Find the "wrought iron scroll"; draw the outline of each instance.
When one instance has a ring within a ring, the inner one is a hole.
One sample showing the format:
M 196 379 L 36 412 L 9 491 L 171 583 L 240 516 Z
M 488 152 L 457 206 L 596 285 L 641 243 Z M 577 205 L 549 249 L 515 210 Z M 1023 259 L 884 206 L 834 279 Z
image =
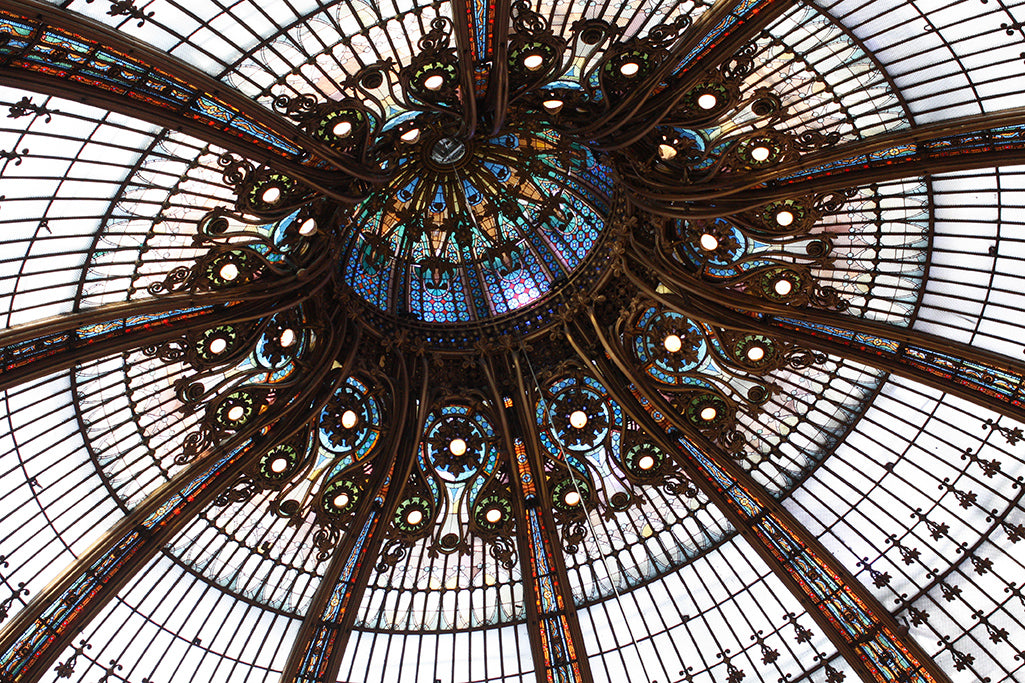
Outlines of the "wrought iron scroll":
M 96 611 L 91 606 L 104 603 L 166 542 L 167 538 L 217 494 L 222 481 L 230 480 L 240 463 L 251 460 L 260 450 L 255 440 L 250 440 L 222 454 L 213 462 L 205 461 L 169 483 L 163 491 L 158 504 L 144 507 L 140 513 L 133 514 L 116 527 L 103 545 L 104 550 L 83 566 L 74 565 L 77 574 L 66 581 L 64 589 L 26 626 L 16 615 L 0 633 L 0 679 L 13 682 L 35 679 L 57 657 L 68 636 L 84 626 L 82 616 Z
M 220 145 L 247 158 L 272 164 L 277 171 L 288 173 L 326 192 L 346 176 L 373 177 L 354 160 L 311 138 L 289 122 L 254 104 L 247 98 L 187 64 L 79 15 L 72 24 L 65 11 L 35 0 L 5 0 L 0 6 L 0 81 L 11 80 L 21 85 L 63 96 L 76 92 L 87 100 L 93 100 L 118 111 L 173 128 L 179 128 Z
M 628 268 L 624 271 L 649 297 L 684 315 L 723 327 L 768 335 L 806 347 L 837 355 L 902 376 L 1015 419 L 1022 419 L 1025 408 L 1025 365 L 1015 359 L 912 329 L 897 327 L 810 307 L 795 306 L 762 300 L 739 292 L 713 291 L 682 273 L 667 273 L 666 283 L 682 294 L 658 293 Z
M 526 608 L 537 683 L 591 683 L 592 678 L 563 559 L 560 554 L 551 501 L 538 453 L 535 432 L 522 426 L 533 424 L 531 398 L 525 387 L 517 359 L 512 358 L 510 371 L 516 375 L 518 389 L 515 398 L 503 398 L 491 365 L 484 366 L 497 404 L 505 406 L 498 414 L 510 459 L 514 508 L 518 519 L 522 521 L 517 538 L 520 556 L 524 559 L 521 569 L 524 586 L 524 604 Z M 518 436 L 510 432 L 510 424 L 518 425 Z
M 132 315 L 83 325 L 70 329 L 64 329 L 0 346 L 0 390 L 43 374 L 48 374 L 77 363 L 117 352 L 126 348 L 140 347 L 160 338 L 179 334 L 194 328 L 212 325 L 229 317 L 233 318 L 249 308 L 237 303 L 223 306 L 203 306 L 185 307 L 158 313 Z
M 788 511 L 761 488 L 748 473 L 731 460 L 728 454 L 686 423 L 658 393 L 649 389 L 643 377 L 632 376 L 627 358 L 592 318 L 592 325 L 611 361 L 602 358 L 594 362 L 579 344 L 570 332 L 576 351 L 603 377 L 607 387 L 629 414 L 682 466 L 694 482 L 743 534 L 778 577 L 795 593 L 821 628 L 866 683 L 949 683 L 949 678 L 913 639 L 900 630 L 894 618 Z

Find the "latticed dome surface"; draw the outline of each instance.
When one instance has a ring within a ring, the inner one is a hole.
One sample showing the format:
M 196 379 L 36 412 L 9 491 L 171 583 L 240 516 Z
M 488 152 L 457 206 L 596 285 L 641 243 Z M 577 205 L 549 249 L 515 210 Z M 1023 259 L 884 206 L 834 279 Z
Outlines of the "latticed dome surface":
M 0 682 L 180 683 L 184 681 L 658 683 L 822 682 L 965 683 L 1025 680 L 1025 407 L 1023 347 L 1025 8 L 1005 0 L 553 2 L 547 0 L 361 1 L 0 0 L 0 317 L 0 391 Z

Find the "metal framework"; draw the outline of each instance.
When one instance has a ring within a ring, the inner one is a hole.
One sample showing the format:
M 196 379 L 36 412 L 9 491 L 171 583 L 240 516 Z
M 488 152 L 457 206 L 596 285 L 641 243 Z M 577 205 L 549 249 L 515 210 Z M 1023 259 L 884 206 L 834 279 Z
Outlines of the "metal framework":
M 801 487 L 839 470 L 846 485 L 865 474 L 843 464 L 842 441 L 889 399 L 883 386 L 953 397 L 989 416 L 982 428 L 1013 446 L 1023 438 L 1025 363 L 1007 351 L 1021 339 L 1002 337 L 988 347 L 916 324 L 944 256 L 938 197 L 945 178 L 993 174 L 1012 187 L 1025 154 L 1025 108 L 922 121 L 895 104 L 891 77 L 881 76 L 853 103 L 858 75 L 882 69 L 854 38 L 795 1 L 659 3 L 659 26 L 610 2 L 584 17 L 545 2 L 461 0 L 393 15 L 333 6 L 323 19 L 298 19 L 243 57 L 228 81 L 104 22 L 38 0 L 0 0 L 0 84 L 33 94 L 10 104 L 10 117 L 40 128 L 74 101 L 161 127 L 132 169 L 142 191 L 124 179 L 102 221 L 65 312 L 47 317 L 34 284 L 12 293 L 13 324 L 0 334 L 0 391 L 32 396 L 55 377 L 72 376 L 73 410 L 91 472 L 123 514 L 40 587 L 0 576 L 0 681 L 34 683 L 52 672 L 68 678 L 153 563 L 166 561 L 208 588 L 299 622 L 275 669 L 285 682 L 330 683 L 370 669 L 376 641 L 421 632 L 494 643 L 528 641 L 530 659 L 498 677 L 547 683 L 592 683 L 652 666 L 677 683 L 705 675 L 740 683 L 742 656 L 771 679 L 843 681 L 842 666 L 866 683 L 946 683 L 974 665 L 969 648 L 930 622 L 925 600 L 960 600 L 955 575 L 995 573 L 1008 597 L 972 615 L 995 646 L 1010 642 L 1008 604 L 1024 600 L 1011 557 L 995 572 L 991 537 L 1024 540 L 1018 458 L 988 459 L 989 442 L 959 450 L 964 466 L 936 484 L 941 497 L 908 513 L 919 527 L 900 528 L 881 512 L 845 547 L 803 507 L 829 508 Z M 699 638 L 671 594 L 679 623 L 632 614 L 629 599 L 732 544 L 738 544 L 759 581 L 783 587 L 786 623 L 725 645 L 713 625 Z M 892 607 L 883 597 L 892 581 L 874 526 L 910 568 Z M 253 95 L 255 55 L 271 64 L 293 50 L 303 58 Z M 964 559 L 919 561 L 922 529 Z M 986 531 L 954 537 L 943 495 Z M 845 55 L 816 63 L 788 30 Z M 4 174 L 32 156 L 20 142 L 0 155 Z M 133 3 L 111 3 L 109 16 L 157 21 Z M 1023 250 L 1021 240 L 997 234 L 986 254 Z M 874 491 L 906 461 L 901 453 L 867 487 Z M 16 410 L 8 417 L 21 471 L 30 472 L 15 428 Z M 677 650 L 685 632 L 694 640 L 699 665 Z M 681 669 L 669 672 L 657 647 L 676 650 Z M 134 680 L 114 658 L 103 676 Z M 27 249 L 14 283 L 32 282 Z M 166 186 L 168 198 L 150 211 L 146 195 Z M 232 552 L 272 567 L 259 576 Z M 48 245 L 43 218 L 27 240 Z M 784 625 L 798 636 L 781 661 Z M 346 20 L 360 31 L 330 41 Z M 114 414 L 115 392 L 125 395 L 125 417 Z M 773 70 L 791 59 L 793 83 Z M 211 567 L 234 565 L 228 579 Z

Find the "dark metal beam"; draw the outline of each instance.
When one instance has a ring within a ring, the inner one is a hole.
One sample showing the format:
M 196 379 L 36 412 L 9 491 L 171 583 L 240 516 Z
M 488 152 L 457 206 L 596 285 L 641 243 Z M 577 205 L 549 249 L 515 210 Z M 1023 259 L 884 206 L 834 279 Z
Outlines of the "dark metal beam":
M 515 376 L 515 391 L 508 409 L 493 367 L 487 359 L 482 363 L 489 382 L 508 459 L 514 510 L 518 524 L 516 536 L 531 649 L 537 683 L 589 683 L 593 681 L 554 518 L 533 417 L 534 395 L 525 384 L 518 356 L 514 352 L 508 362 L 513 366 L 507 369 Z
M 628 145 L 642 137 L 673 109 L 691 88 L 731 57 L 785 11 L 796 4 L 798 0 L 719 0 L 688 29 L 672 48 L 668 58 L 641 82 L 632 93 L 599 119 L 577 131 L 581 136 L 605 140 L 599 147 L 605 149 L 615 149 Z M 637 116 L 642 116 L 645 124 L 630 126 L 629 134 L 621 139 L 609 138 L 620 129 L 632 123 Z M 659 86 L 668 81 L 670 85 L 664 89 Z
M 475 59 L 474 40 L 471 24 L 471 11 L 475 4 L 474 0 L 453 0 L 452 7 L 456 49 L 459 61 L 460 81 L 460 92 L 463 109 L 463 124 L 465 128 L 465 135 L 467 139 L 472 138 L 476 132 L 477 118 L 477 99 L 475 77 L 477 59 Z
M 346 338 L 341 332 L 326 337 L 319 365 L 310 373 L 310 377 L 292 397 L 278 396 L 277 411 L 269 411 L 218 446 L 203 453 L 133 509 L 43 589 L 0 630 L 0 678 L 7 683 L 33 683 L 43 677 L 73 639 L 163 547 L 241 473 L 273 445 L 289 438 L 307 426 L 311 414 L 319 414 L 318 404 L 325 400 L 320 392 L 322 382 L 328 387 L 337 386 L 347 374 L 353 358 L 351 354 L 341 369 L 331 367 Z
M 616 336 L 601 327 L 591 311 L 589 329 L 569 329 L 566 334 L 580 357 L 602 380 L 612 396 L 658 445 L 683 468 L 696 486 L 710 499 L 740 532 L 778 578 L 794 594 L 864 683 L 891 683 L 898 680 L 913 683 L 950 683 L 946 674 L 861 583 L 836 560 L 820 542 L 722 450 L 681 417 L 644 376 L 638 374 L 621 346 L 611 341 Z M 596 334 L 599 347 L 589 352 L 582 340 Z
M 274 280 L 266 279 L 213 291 L 174 293 L 103 305 L 12 327 L 0 332 L 0 391 L 80 363 L 156 343 L 190 331 L 227 323 L 266 317 L 301 303 L 327 283 L 326 272 L 334 262 L 330 259 L 320 259 L 317 264 L 298 275 Z
M 165 306 L 164 312 L 145 314 L 126 311 L 123 304 L 99 307 L 105 311 L 89 311 L 87 315 L 71 314 L 49 320 L 45 324 L 24 326 L 38 329 L 38 335 L 19 342 L 0 345 L 0 391 L 92 360 L 151 345 L 191 332 L 225 324 L 273 314 L 263 306 L 243 303 L 182 307 L 181 300 L 171 302 L 161 299 Z M 81 323 L 80 318 L 98 319 L 92 323 Z M 288 306 L 295 305 L 299 300 L 290 300 Z
M 495 7 L 491 26 L 493 48 L 492 65 L 488 80 L 485 108 L 492 116 L 491 135 L 497 135 L 504 125 L 509 99 L 508 45 L 511 23 L 511 8 L 512 0 L 495 0 Z
M 192 135 L 214 143 L 249 160 L 264 163 L 329 195 L 335 195 L 354 177 L 373 182 L 385 180 L 379 169 L 365 167 L 357 158 L 342 153 L 298 128 L 295 124 L 181 60 L 82 15 L 39 0 L 0 0 L 0 15 L 8 26 L 0 34 L 0 83 L 30 89 L 99 106 Z
M 968 116 L 874 136 L 803 154 L 770 168 L 697 178 L 686 184 L 675 182 L 668 176 L 648 175 L 631 183 L 631 199 L 641 208 L 662 215 L 689 217 L 725 216 L 762 206 L 772 201 L 808 194 L 825 193 L 916 176 L 1025 163 L 1025 108 L 1020 107 L 989 114 Z
M 413 464 L 427 414 L 428 391 L 426 367 L 422 370 L 420 400 L 414 407 L 409 404 L 411 388 L 405 361 L 400 359 L 401 380 L 395 391 L 398 404 L 392 417 L 389 442 L 377 458 L 373 480 L 368 486 L 366 494 L 353 518 L 354 523 L 333 554 L 309 606 L 282 673 L 281 683 L 333 683 L 337 680 L 342 658 L 354 625 L 358 607 L 375 566 L 386 531 L 391 522 Z M 411 410 L 416 410 L 416 420 L 409 420 Z
M 658 293 L 627 267 L 625 273 L 649 298 L 685 316 L 719 327 L 761 334 L 859 362 L 897 375 L 955 396 L 1016 420 L 1025 420 L 1025 363 L 981 348 L 910 328 L 898 327 L 823 310 L 776 303 L 739 292 L 703 285 L 665 260 L 661 260 L 658 268 L 665 285 L 678 293 Z M 650 261 L 639 257 L 642 267 L 657 267 Z

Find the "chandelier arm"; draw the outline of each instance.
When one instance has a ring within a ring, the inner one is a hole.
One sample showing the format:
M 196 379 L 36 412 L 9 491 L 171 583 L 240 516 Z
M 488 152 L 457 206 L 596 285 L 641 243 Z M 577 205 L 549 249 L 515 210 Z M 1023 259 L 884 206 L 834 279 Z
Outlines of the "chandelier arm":
M 666 269 L 658 270 L 667 286 L 678 291 L 676 295 L 661 295 L 626 266 L 626 275 L 651 299 L 685 316 L 698 319 L 713 325 L 748 332 L 755 332 L 868 365 L 953 395 L 1015 420 L 1025 420 L 1025 363 L 1004 355 L 911 328 L 904 328 L 808 307 L 788 306 L 747 295 L 688 282 L 689 278 L 670 275 Z
M 322 361 L 292 400 L 279 399 L 275 405 L 285 405 L 282 410 L 264 414 L 218 445 L 205 451 L 117 522 L 41 591 L 0 630 L 0 678 L 19 683 L 34 683 L 42 678 L 74 639 L 104 608 L 185 526 L 199 515 L 240 474 L 252 466 L 273 446 L 294 436 L 308 421 L 308 404 L 315 399 L 321 383 L 332 371 L 333 360 L 342 349 L 346 337 L 329 328 Z
M 917 176 L 1025 163 L 1025 108 L 1020 107 L 990 114 L 975 115 L 866 138 L 805 154 L 762 171 L 740 168 L 736 173 L 716 175 L 712 187 L 696 178 L 686 186 L 644 177 L 642 183 L 629 183 L 631 199 L 640 208 L 665 216 L 684 218 L 709 215 L 724 216 L 757 208 L 770 202 L 806 193 L 826 193 Z
M 456 48 L 459 62 L 460 80 L 460 89 L 463 111 L 463 120 L 464 134 L 467 139 L 473 138 L 476 132 L 477 120 L 477 109 L 474 54 L 471 32 L 468 17 L 470 10 L 468 3 L 473 0 L 453 0 L 452 8 Z
M 687 30 L 661 65 L 639 84 L 633 93 L 593 123 L 573 132 L 591 139 L 605 138 L 631 122 L 641 111 L 646 118 L 654 112 L 653 122 L 648 128 L 653 127 L 676 105 L 685 93 L 707 76 L 707 72 L 723 64 L 781 14 L 797 4 L 797 0 L 758 0 L 754 1 L 720 0 Z M 678 74 L 677 79 L 664 91 L 657 104 L 650 104 L 651 96 L 665 80 Z M 623 145 L 613 145 L 614 150 Z
M 308 608 L 298 634 L 292 646 L 280 680 L 284 683 L 332 683 L 338 679 L 339 670 L 355 621 L 361 599 L 375 566 L 385 534 L 401 498 L 403 486 L 416 459 L 410 456 L 416 449 L 427 416 L 428 374 L 424 368 L 419 403 L 414 407 L 416 419 L 412 421 L 409 397 L 412 387 L 404 358 L 398 358 L 399 382 L 391 388 L 398 400 L 387 443 L 375 460 L 380 460 L 358 509 L 352 518 L 353 524 L 336 547 Z
M 298 128 L 293 122 L 269 110 L 229 86 L 177 58 L 82 15 L 38 0 L 0 0 L 0 14 L 15 27 L 0 52 L 0 82 L 12 83 L 16 87 L 32 86 L 48 93 L 106 107 L 175 130 L 181 130 L 312 183 L 338 183 L 340 176 L 381 183 L 386 179 L 379 169 L 366 166 L 356 157 L 344 154 Z
M 486 96 L 485 109 L 492 114 L 493 120 L 490 131 L 490 137 L 497 136 L 504 126 L 509 102 L 509 82 L 508 43 L 511 24 L 511 8 L 512 0 L 495 0 L 495 10 L 493 16 L 492 32 L 494 49 L 492 65 L 489 76 Z
M 210 291 L 194 291 L 147 297 L 136 301 L 111 303 L 16 326 L 0 332 L 0 390 L 5 390 L 24 382 L 91 360 L 156 343 L 187 332 L 233 322 L 242 322 L 273 315 L 307 300 L 329 283 L 332 259 L 322 257 L 309 267 L 285 278 L 260 279 L 232 287 L 225 287 Z
M 24 383 L 71 368 L 86 362 L 153 345 L 185 334 L 268 314 L 262 305 L 232 303 L 183 309 L 170 305 L 163 314 L 139 315 L 133 311 L 129 315 L 108 317 L 102 322 L 77 326 L 73 321 L 54 321 L 53 331 L 42 331 L 38 336 L 25 341 L 0 347 L 0 391 L 5 391 Z M 294 305 L 297 301 L 290 301 L 288 306 Z M 63 316 L 74 319 L 75 315 Z
M 506 404 L 491 357 L 484 357 L 481 362 L 495 404 L 511 479 L 513 509 L 518 523 L 516 538 L 524 590 L 524 599 L 531 652 L 537 683 L 548 683 L 553 680 L 568 683 L 594 683 L 590 667 L 555 523 L 535 429 L 528 428 L 533 422 L 530 406 L 534 402 L 525 384 L 517 352 L 511 351 L 506 360 L 506 371 L 516 376 L 511 408 L 502 407 Z
M 721 449 L 680 416 L 643 376 L 639 375 L 620 346 L 611 342 L 610 337 L 589 309 L 589 329 L 567 328 L 567 337 L 583 361 L 588 364 L 628 415 L 686 472 L 694 484 L 729 519 L 773 573 L 790 590 L 864 683 L 886 683 L 904 678 L 921 683 L 951 683 L 941 668 L 863 585 L 797 519 Z M 603 353 L 588 353 L 579 340 L 594 334 Z M 638 394 L 648 397 L 646 406 L 638 398 Z
M 247 298 L 244 292 L 235 292 L 233 297 L 186 295 L 182 296 L 154 297 L 138 304 L 118 302 L 13 328 L 9 340 L 0 335 L 0 391 L 89 361 L 156 344 L 188 333 L 226 324 L 244 322 L 273 315 L 293 307 L 309 299 L 313 292 L 301 288 L 279 293 L 272 300 Z M 210 298 L 228 299 L 222 303 L 206 303 Z

